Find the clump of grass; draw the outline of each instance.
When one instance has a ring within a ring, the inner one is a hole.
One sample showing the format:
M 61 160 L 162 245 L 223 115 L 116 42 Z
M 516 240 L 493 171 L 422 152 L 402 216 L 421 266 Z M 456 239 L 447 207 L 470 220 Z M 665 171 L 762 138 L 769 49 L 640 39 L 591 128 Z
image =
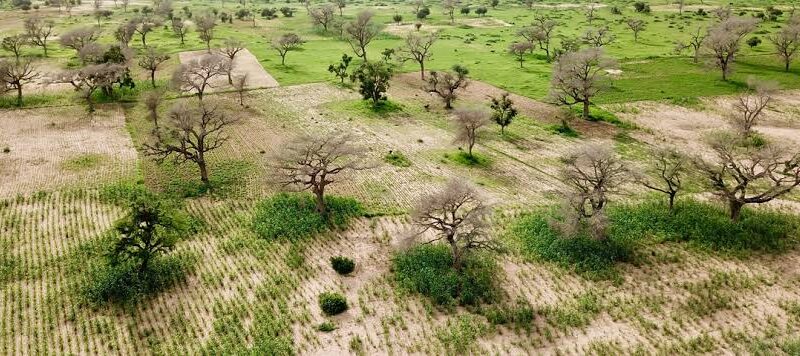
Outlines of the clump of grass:
M 325 198 L 327 210 L 327 218 L 316 212 L 315 207 L 314 197 L 309 194 L 293 194 L 281 193 L 263 201 L 256 206 L 252 226 L 255 232 L 264 239 L 275 239 L 279 238 L 296 239 L 302 238 L 326 231 L 332 228 L 344 228 L 353 217 L 363 216 L 365 212 L 360 203 L 353 199 L 329 196 Z
M 72 158 L 65 161 L 61 164 L 62 169 L 70 171 L 78 171 L 89 170 L 98 167 L 105 160 L 105 156 L 100 154 L 84 154 Z
M 548 323 L 563 330 L 570 328 L 583 327 L 589 324 L 602 309 L 598 296 L 594 292 L 591 291 L 577 296 L 575 300 L 563 306 L 555 307 L 547 307 L 543 309 L 543 313 L 547 319 Z
M 323 332 L 329 332 L 333 331 L 337 328 L 336 327 L 333 323 L 329 321 L 326 321 L 317 326 L 317 330 Z
M 324 292 L 319 295 L 319 304 L 320 308 L 325 314 L 330 316 L 340 314 L 344 312 L 348 309 L 348 304 L 346 298 L 342 295 L 338 293 L 328 292 Z
M 566 137 L 575 138 L 580 137 L 580 134 L 571 127 L 567 125 L 558 124 L 556 125 L 552 125 L 548 127 L 548 130 L 553 133 Z
M 491 162 L 488 158 L 482 155 L 475 153 L 471 155 L 464 151 L 460 151 L 455 154 L 446 153 L 442 156 L 446 159 L 457 164 L 470 167 L 479 167 L 484 168 L 489 166 Z
M 481 308 L 480 314 L 484 315 L 491 324 L 496 325 L 504 325 L 511 324 L 518 328 L 522 328 L 529 330 L 533 327 L 533 323 L 536 313 L 536 312 L 533 308 L 526 300 L 522 299 L 517 301 L 516 305 L 503 306 L 499 305 L 491 306 L 485 308 Z
M 389 164 L 399 167 L 411 167 L 411 162 L 402 152 L 398 151 L 389 151 L 384 157 L 384 161 Z
M 700 108 L 701 104 L 700 100 L 696 97 L 688 97 L 683 96 L 679 97 L 674 97 L 669 99 L 668 102 L 673 105 L 680 106 L 688 108 Z
M 435 304 L 448 307 L 459 305 L 475 305 L 491 302 L 498 298 L 495 282 L 498 271 L 495 262 L 487 256 L 476 254 L 468 256 L 465 260 L 462 270 L 458 271 L 452 268 L 452 256 L 447 246 L 441 245 L 421 245 L 400 253 L 393 258 L 393 271 L 400 286 L 414 292 L 419 293 L 431 299 Z
M 355 264 L 353 260 L 349 258 L 341 256 L 335 256 L 330 258 L 331 266 L 338 274 L 342 275 L 346 275 L 352 272 L 355 268 Z
M 448 321 L 448 325 L 441 327 L 436 330 L 436 337 L 443 345 L 449 354 L 468 354 L 480 336 L 485 335 L 489 330 L 488 325 L 477 317 L 470 314 L 462 314 L 452 322 Z

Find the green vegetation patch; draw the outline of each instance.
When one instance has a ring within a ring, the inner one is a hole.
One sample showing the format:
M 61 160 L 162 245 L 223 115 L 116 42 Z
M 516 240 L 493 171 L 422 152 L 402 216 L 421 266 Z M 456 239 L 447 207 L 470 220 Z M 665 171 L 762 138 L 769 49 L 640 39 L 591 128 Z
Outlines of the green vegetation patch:
M 384 161 L 389 164 L 399 167 L 411 167 L 411 162 L 402 152 L 398 151 L 391 151 L 384 156 Z
M 83 154 L 69 159 L 63 162 L 61 166 L 64 170 L 77 172 L 80 171 L 95 169 L 99 166 L 105 161 L 106 157 L 101 154 L 91 153 L 89 154 Z
M 490 166 L 491 162 L 489 158 L 484 156 L 477 153 L 470 155 L 466 152 L 462 151 L 458 151 L 457 153 L 453 154 L 449 153 L 445 153 L 443 156 L 446 160 L 463 166 L 485 168 Z
M 325 198 L 327 209 L 327 219 L 315 211 L 314 197 L 309 194 L 295 194 L 281 193 L 259 203 L 256 207 L 252 225 L 255 232 L 263 238 L 268 239 L 286 238 L 291 239 L 299 239 L 323 232 L 333 228 L 341 228 L 346 226 L 352 217 L 364 216 L 365 211 L 361 204 L 352 198 L 337 197 L 329 196 Z
M 599 121 L 608 123 L 623 129 L 634 129 L 637 127 L 635 125 L 629 122 L 624 121 L 620 119 L 613 113 L 596 106 L 590 106 L 589 115 L 589 121 Z M 582 107 L 577 106 L 573 106 L 571 109 L 574 114 L 579 118 L 582 114 Z

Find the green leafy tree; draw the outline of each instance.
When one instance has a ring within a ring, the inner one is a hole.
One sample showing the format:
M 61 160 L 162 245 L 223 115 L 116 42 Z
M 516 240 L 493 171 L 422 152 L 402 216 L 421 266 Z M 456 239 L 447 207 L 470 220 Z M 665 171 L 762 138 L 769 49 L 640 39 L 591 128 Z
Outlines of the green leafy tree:
M 351 76 L 351 81 L 359 83 L 359 91 L 364 100 L 371 100 L 373 107 L 378 107 L 383 101 L 387 100 L 386 93 L 389 87 L 391 78 L 393 74 L 393 69 L 389 64 L 382 62 L 364 62 Z
M 338 63 L 329 65 L 328 70 L 329 72 L 333 73 L 336 77 L 340 78 L 342 85 L 348 76 L 347 71 L 351 62 L 353 58 L 347 54 L 343 54 L 341 61 Z
M 493 111 L 491 117 L 501 128 L 501 134 L 504 134 L 504 130 L 506 126 L 510 125 L 513 120 L 517 115 L 518 111 L 510 97 L 509 93 L 504 93 L 498 98 L 493 96 L 491 99 L 490 107 Z

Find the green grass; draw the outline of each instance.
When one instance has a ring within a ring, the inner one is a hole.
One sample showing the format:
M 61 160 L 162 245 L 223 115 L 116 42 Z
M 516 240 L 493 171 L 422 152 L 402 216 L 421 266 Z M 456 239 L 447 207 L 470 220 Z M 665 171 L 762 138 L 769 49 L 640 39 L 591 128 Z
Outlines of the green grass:
M 103 154 L 84 154 L 69 159 L 63 162 L 61 166 L 63 170 L 74 171 L 81 171 L 90 170 L 96 168 L 102 164 L 106 158 Z
M 293 240 L 308 237 L 328 230 L 332 228 L 344 228 L 353 217 L 363 216 L 365 212 L 360 203 L 350 198 L 329 196 L 325 198 L 328 214 L 327 219 L 316 212 L 314 198 L 311 194 L 292 194 L 282 193 L 266 199 L 256 206 L 252 223 L 253 230 L 261 237 L 269 240 L 278 239 L 286 239 Z
M 482 155 L 475 152 L 471 155 L 464 151 L 460 150 L 454 154 L 450 153 L 445 153 L 443 156 L 445 160 L 449 161 L 462 166 L 482 168 L 486 168 L 490 166 L 491 160 L 487 157 Z
M 391 151 L 384 156 L 384 162 L 399 167 L 411 167 L 411 162 L 402 152 L 398 151 Z

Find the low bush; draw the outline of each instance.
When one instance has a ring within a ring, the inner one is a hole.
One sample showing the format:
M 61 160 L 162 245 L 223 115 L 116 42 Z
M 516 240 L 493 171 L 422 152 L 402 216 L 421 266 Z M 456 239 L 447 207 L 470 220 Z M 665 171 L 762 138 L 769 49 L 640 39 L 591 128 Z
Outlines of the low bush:
M 409 159 L 401 152 L 397 151 L 391 151 L 384 156 L 385 162 L 398 167 L 410 167 L 411 163 Z
M 260 236 L 267 239 L 285 238 L 290 239 L 297 239 L 307 237 L 327 230 L 331 228 L 341 228 L 346 226 L 351 218 L 364 215 L 364 210 L 360 203 L 351 198 L 329 197 L 325 198 L 328 214 L 327 219 L 316 212 L 314 198 L 311 194 L 292 194 L 282 193 L 269 198 L 256 205 L 253 221 L 253 229 Z
M 355 264 L 353 260 L 349 258 L 341 256 L 336 256 L 330 258 L 331 265 L 334 270 L 341 275 L 346 275 L 352 272 L 355 268 Z
M 452 268 L 452 258 L 449 248 L 444 245 L 421 245 L 400 253 L 393 258 L 393 271 L 400 286 L 414 292 L 422 294 L 429 298 L 436 304 L 445 306 L 464 305 L 476 305 L 493 301 L 498 297 L 494 282 L 499 272 L 493 260 L 487 256 L 475 254 L 466 257 L 461 273 Z
M 487 167 L 491 164 L 490 159 L 475 152 L 471 155 L 464 151 L 459 151 L 455 154 L 445 153 L 444 158 L 449 160 L 457 164 L 465 166 L 476 167 Z
M 335 315 L 342 313 L 348 309 L 347 298 L 338 293 L 328 292 L 324 292 L 319 295 L 319 305 L 321 309 L 325 314 L 330 316 Z

